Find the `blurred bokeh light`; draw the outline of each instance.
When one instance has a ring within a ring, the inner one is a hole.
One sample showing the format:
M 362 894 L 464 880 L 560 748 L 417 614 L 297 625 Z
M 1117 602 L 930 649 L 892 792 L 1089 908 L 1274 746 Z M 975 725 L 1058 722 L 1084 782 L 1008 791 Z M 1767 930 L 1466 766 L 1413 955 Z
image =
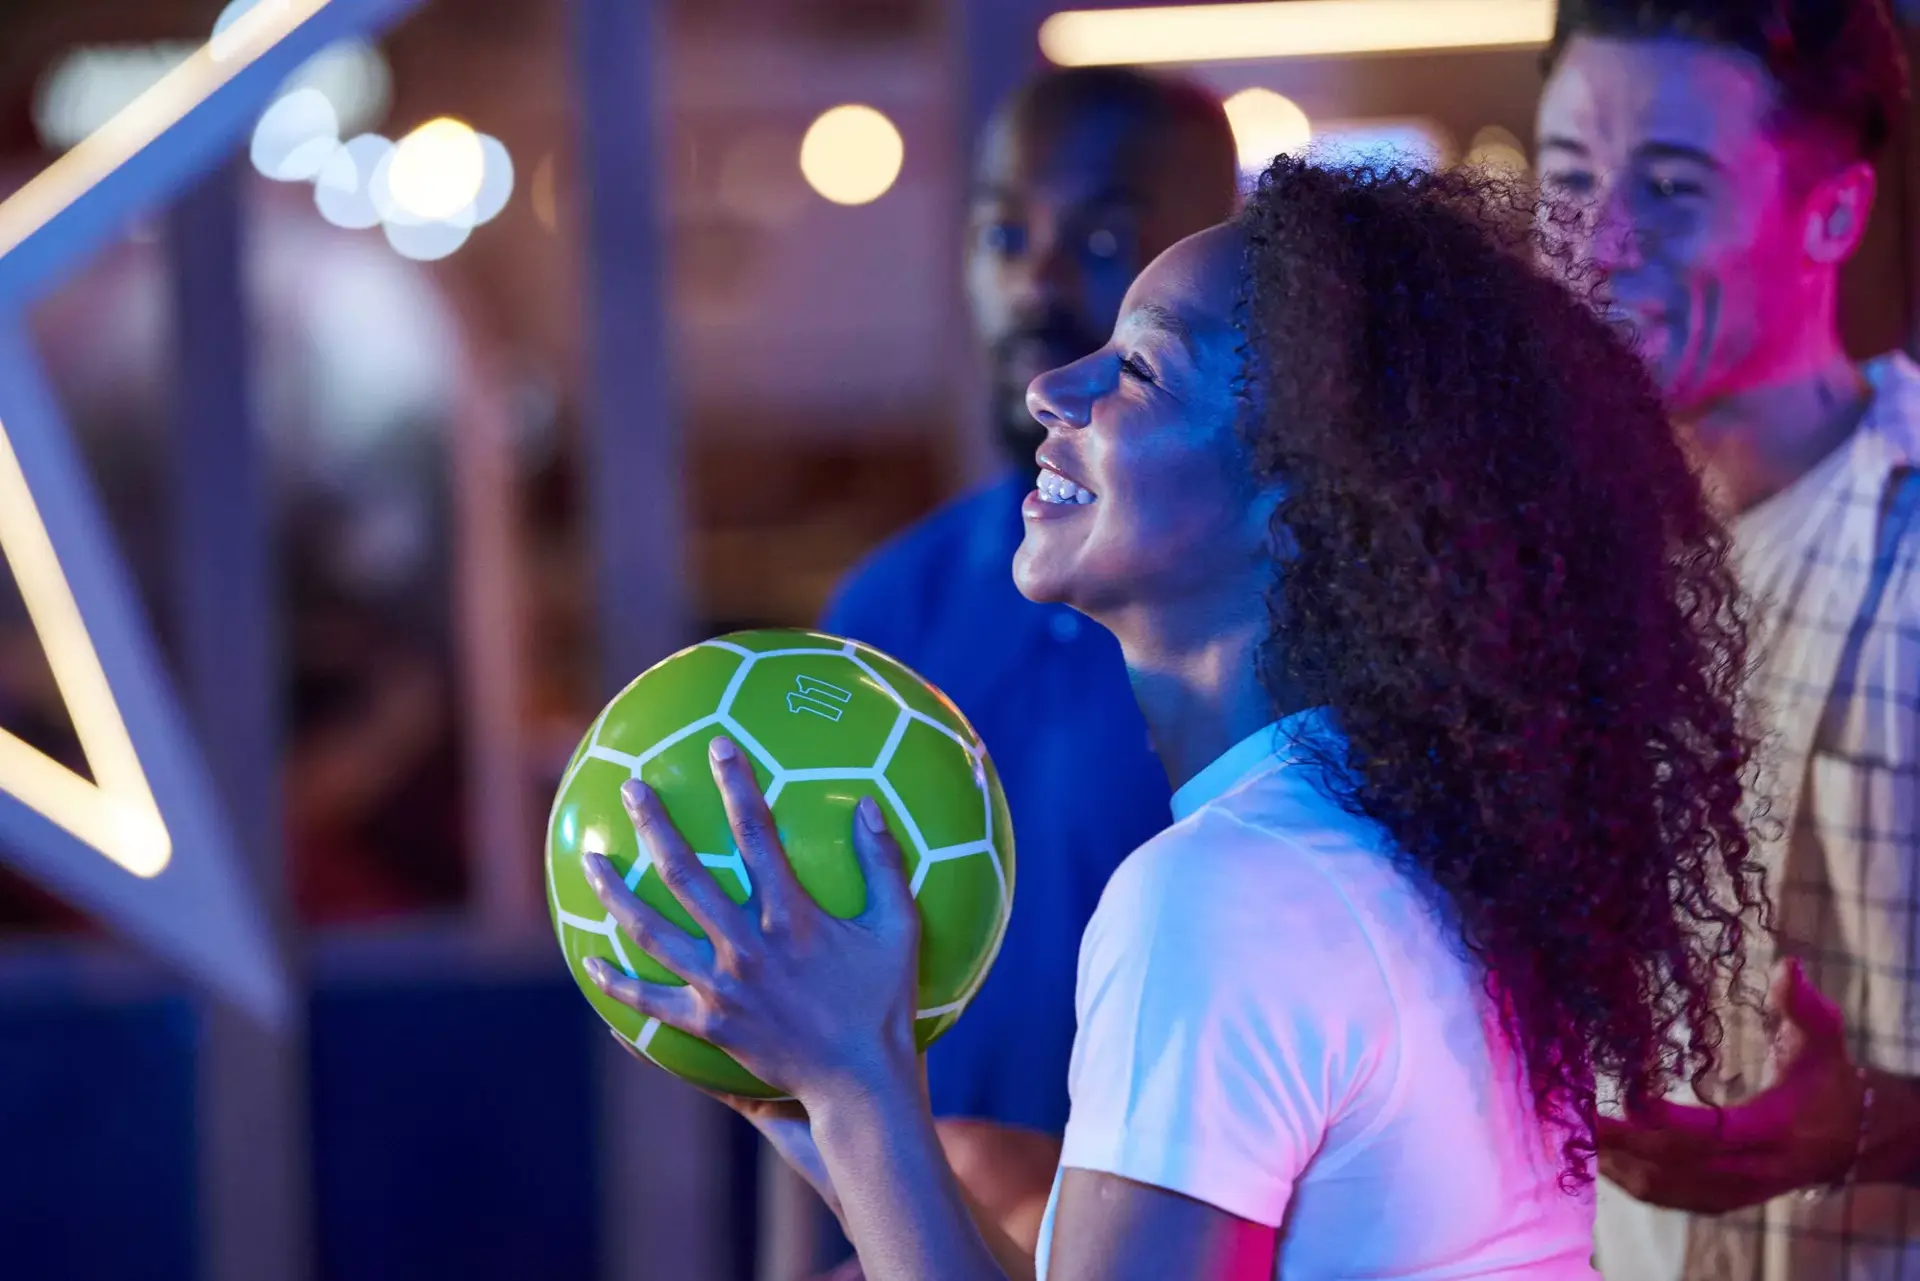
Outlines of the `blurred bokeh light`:
M 373 175 L 395 146 L 388 138 L 375 134 L 363 134 L 336 148 L 315 178 L 315 202 L 322 216 L 330 223 L 343 229 L 364 230 L 379 226 L 383 217 L 373 197 Z
M 76 144 L 186 60 L 197 46 L 183 40 L 148 43 L 81 45 L 56 60 L 37 81 L 33 97 L 33 124 L 42 144 L 58 152 Z M 326 99 L 337 117 L 337 130 L 350 135 L 374 127 L 388 110 L 392 91 L 390 67 L 379 49 L 361 40 L 342 40 L 325 49 L 301 66 L 283 85 L 281 101 L 307 90 Z
M 514 166 L 504 143 L 451 116 L 435 117 L 394 142 L 376 134 L 362 134 L 342 143 L 330 101 L 312 89 L 299 89 L 278 99 L 261 117 L 253 136 L 250 154 L 255 168 L 266 177 L 285 182 L 313 181 L 315 206 L 329 223 L 347 230 L 382 229 L 389 245 L 403 256 L 423 262 L 443 258 L 465 245 L 474 229 L 496 218 L 508 204 L 514 185 Z
M 250 158 L 256 170 L 266 177 L 286 182 L 315 180 L 339 145 L 340 119 L 332 102 L 321 92 L 310 87 L 296 90 L 278 99 L 262 116 L 251 139 Z
M 1243 173 L 1260 171 L 1279 154 L 1300 154 L 1307 147 L 1314 134 L 1307 112 L 1291 99 L 1273 90 L 1262 87 L 1252 87 L 1232 94 L 1223 104 L 1237 145 L 1239 165 Z
M 1041 26 L 1040 41 L 1044 54 L 1058 65 L 1109 65 L 1190 63 L 1427 50 L 1511 48 L 1544 43 L 1551 33 L 1554 13 L 1550 0 L 1283 0 L 1279 2 L 1196 5 L 1058 12 Z
M 1520 177 L 1529 172 L 1530 164 L 1524 145 L 1512 131 L 1498 125 L 1488 125 L 1477 131 L 1470 143 L 1465 163 L 1468 167 L 1481 169 L 1493 174 L 1510 177 Z
M 893 186 L 904 161 L 904 143 L 898 130 L 885 115 L 868 105 L 846 104 L 832 108 L 817 117 L 804 136 L 800 151 L 800 167 L 810 186 L 825 199 L 841 205 L 862 205 L 876 200 Z
M 472 207 L 482 191 L 487 162 L 479 135 L 466 123 L 443 116 L 423 124 L 400 140 L 390 158 L 385 181 L 395 204 L 402 213 L 423 221 L 444 221 Z

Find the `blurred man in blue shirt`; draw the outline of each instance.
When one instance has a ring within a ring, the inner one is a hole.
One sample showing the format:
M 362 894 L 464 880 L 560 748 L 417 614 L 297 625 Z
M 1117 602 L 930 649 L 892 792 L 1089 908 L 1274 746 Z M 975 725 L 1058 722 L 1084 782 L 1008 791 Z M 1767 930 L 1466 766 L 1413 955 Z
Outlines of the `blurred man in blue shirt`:
M 950 1159 L 970 1193 L 1031 1245 L 1054 1172 L 1068 1109 L 1066 1088 L 1079 940 L 1110 873 L 1125 856 L 1169 822 L 1169 787 L 1129 688 L 1119 649 L 1110 634 L 1064 607 L 1033 605 L 1015 591 L 1010 562 L 1023 535 L 1020 505 L 1038 473 L 1034 455 L 1045 433 L 1026 411 L 1026 386 L 1037 374 L 1081 358 L 1106 343 L 1126 289 L 1143 266 L 1174 242 L 1232 214 L 1237 194 L 1237 150 L 1218 100 L 1191 84 L 1117 68 L 1052 71 L 1029 82 L 998 112 L 982 140 L 971 195 L 965 271 L 973 318 L 991 364 L 994 425 L 1005 452 L 1006 478 L 937 511 L 879 550 L 845 582 L 822 623 L 826 631 L 867 642 L 905 662 L 947 692 L 980 732 L 999 769 L 1013 819 L 1017 856 L 1015 909 L 997 964 L 964 1018 L 928 1055 L 932 1101 Z

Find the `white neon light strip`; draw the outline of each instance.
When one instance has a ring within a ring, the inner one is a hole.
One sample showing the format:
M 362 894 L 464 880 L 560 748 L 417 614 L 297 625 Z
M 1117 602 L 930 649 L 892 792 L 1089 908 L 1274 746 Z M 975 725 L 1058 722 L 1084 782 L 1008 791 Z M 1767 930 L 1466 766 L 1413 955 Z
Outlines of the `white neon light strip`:
M 189 113 L 287 35 L 328 5 L 329 0 L 262 0 L 86 138 L 74 146 L 0 205 L 0 256 L 12 252 L 85 193 L 180 122 Z
M 0 728 L 0 787 L 136 876 L 155 877 L 171 863 L 173 843 L 96 651 L 4 427 L 0 422 L 0 560 L 10 566 L 94 778 L 82 777 Z M 244 69 L 324 8 L 331 0 L 259 0 L 252 7 L 0 205 L 0 256 L 13 252 L 113 172 L 152 144 Z
M 95 780 L 85 779 L 8 732 L 0 728 L 0 787 L 138 877 L 152 877 L 165 869 L 172 857 L 172 842 L 102 666 L 4 427 L 0 422 L 0 561 L 10 566 Z
M 1281 0 L 1274 2 L 1099 10 L 1065 11 L 1050 16 L 1040 28 L 1040 47 L 1050 61 L 1065 66 L 1189 63 L 1380 53 L 1541 46 L 1552 36 L 1552 0 Z

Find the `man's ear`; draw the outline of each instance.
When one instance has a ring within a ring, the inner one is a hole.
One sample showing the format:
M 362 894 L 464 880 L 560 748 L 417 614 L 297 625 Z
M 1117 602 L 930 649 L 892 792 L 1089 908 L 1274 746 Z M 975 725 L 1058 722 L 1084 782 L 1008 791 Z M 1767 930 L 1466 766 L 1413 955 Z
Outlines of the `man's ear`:
M 1809 195 L 1806 205 L 1803 247 L 1810 260 L 1821 265 L 1838 266 L 1852 257 L 1862 243 L 1877 189 L 1877 177 L 1872 165 L 1862 160 L 1847 164 L 1816 184 Z

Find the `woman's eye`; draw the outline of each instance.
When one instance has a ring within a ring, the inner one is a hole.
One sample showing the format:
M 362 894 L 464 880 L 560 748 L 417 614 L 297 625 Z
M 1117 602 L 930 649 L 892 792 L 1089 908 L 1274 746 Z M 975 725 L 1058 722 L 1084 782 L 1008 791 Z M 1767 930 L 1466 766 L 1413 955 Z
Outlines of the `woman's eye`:
M 1129 355 L 1121 358 L 1120 366 L 1123 373 L 1143 383 L 1153 384 L 1156 380 L 1151 369 L 1136 356 Z

